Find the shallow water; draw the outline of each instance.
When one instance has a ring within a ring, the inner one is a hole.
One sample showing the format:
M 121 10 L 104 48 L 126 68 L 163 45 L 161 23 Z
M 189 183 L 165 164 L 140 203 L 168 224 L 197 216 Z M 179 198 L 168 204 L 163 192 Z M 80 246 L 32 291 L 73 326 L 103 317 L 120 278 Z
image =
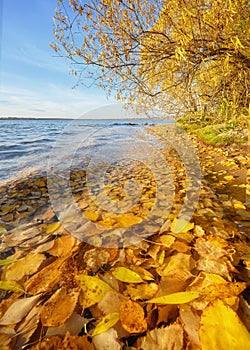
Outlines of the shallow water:
M 110 151 L 112 154 L 112 148 L 122 142 L 122 146 L 129 145 L 145 132 L 145 128 L 150 124 L 163 123 L 168 123 L 168 121 L 134 120 L 123 119 L 117 120 L 82 120 L 40 120 L 14 119 L 6 120 L 2 119 L 0 122 L 0 183 L 19 178 L 33 172 L 46 172 L 48 166 L 48 162 L 55 156 L 55 148 L 60 148 L 60 158 L 64 160 L 66 166 L 83 166 L 83 163 L 91 160 L 93 154 L 102 149 L 106 157 L 110 159 Z

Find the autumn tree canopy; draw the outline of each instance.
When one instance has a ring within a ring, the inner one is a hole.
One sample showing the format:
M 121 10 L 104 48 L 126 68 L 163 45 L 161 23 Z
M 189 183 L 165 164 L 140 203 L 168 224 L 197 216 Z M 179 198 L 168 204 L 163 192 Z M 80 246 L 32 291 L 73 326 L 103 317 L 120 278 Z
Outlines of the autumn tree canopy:
M 73 73 L 78 77 L 78 83 L 98 85 L 109 93 L 116 92 L 116 98 L 141 105 L 153 106 L 176 114 L 187 111 L 223 111 L 225 115 L 249 107 L 250 76 L 250 5 L 248 0 L 135 0 L 58 0 L 58 8 L 56 9 L 54 33 L 56 40 L 51 45 L 59 55 L 68 57 L 74 65 Z

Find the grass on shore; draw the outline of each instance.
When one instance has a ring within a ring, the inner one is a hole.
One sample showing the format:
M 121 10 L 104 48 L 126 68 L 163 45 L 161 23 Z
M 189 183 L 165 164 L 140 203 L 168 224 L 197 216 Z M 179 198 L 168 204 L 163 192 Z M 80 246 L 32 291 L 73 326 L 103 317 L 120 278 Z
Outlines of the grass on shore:
M 178 120 L 178 124 L 182 127 L 188 132 L 197 136 L 199 139 L 208 144 L 215 145 L 224 145 L 234 143 L 242 143 L 247 142 L 248 138 L 248 129 L 249 125 L 248 116 L 242 115 L 236 120 L 229 120 L 223 122 L 210 117 L 199 118 L 195 115 L 186 114 Z

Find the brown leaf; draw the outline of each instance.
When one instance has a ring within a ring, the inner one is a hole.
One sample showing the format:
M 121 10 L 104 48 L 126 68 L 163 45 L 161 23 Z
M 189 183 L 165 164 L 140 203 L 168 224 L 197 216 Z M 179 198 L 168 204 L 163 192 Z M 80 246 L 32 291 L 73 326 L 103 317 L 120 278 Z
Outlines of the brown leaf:
M 41 321 L 44 326 L 53 327 L 57 327 L 65 323 L 66 321 L 73 313 L 77 303 L 80 291 L 75 289 L 73 290 L 67 291 L 66 288 L 61 288 L 56 291 L 51 297 L 43 306 L 41 312 Z
M 143 308 L 137 303 L 130 300 L 123 300 L 121 301 L 120 312 L 120 320 L 122 325 L 124 329 L 130 333 L 142 333 L 146 331 L 147 329 L 147 323 L 145 319 L 144 312 Z
M 76 241 L 74 237 L 70 235 L 68 235 L 66 236 L 60 237 L 55 240 L 52 248 L 48 250 L 48 253 L 54 256 L 61 257 L 65 257 L 71 254 Z

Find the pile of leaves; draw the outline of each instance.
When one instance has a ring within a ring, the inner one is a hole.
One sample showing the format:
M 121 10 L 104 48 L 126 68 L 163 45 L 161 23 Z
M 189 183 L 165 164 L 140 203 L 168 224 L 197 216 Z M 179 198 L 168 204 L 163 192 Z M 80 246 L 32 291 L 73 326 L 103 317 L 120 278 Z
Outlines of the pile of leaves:
M 0 349 L 39 349 L 130 350 L 173 349 L 178 350 L 245 349 L 250 342 L 250 313 L 248 289 L 250 251 L 247 240 L 231 217 L 225 214 L 220 197 L 203 181 L 198 205 L 191 222 L 178 218 L 178 209 L 182 204 L 184 188 L 182 184 L 185 176 L 178 155 L 171 153 L 173 169 L 177 169 L 175 186 L 176 194 L 172 210 L 166 218 L 163 213 L 158 213 L 157 230 L 145 225 L 145 231 L 150 232 L 141 239 L 132 240 L 123 246 L 116 244 L 111 248 L 101 246 L 103 237 L 97 237 L 98 246 L 83 242 L 68 232 L 57 218 L 51 207 L 45 207 L 31 220 L 8 225 L 2 236 L 1 252 L 2 258 L 0 262 L 2 268 L 0 285 L 2 300 L 0 307 Z M 129 230 L 146 215 L 152 204 L 155 182 L 147 182 L 147 198 L 129 214 L 109 217 L 104 212 L 97 209 L 88 197 L 85 190 L 75 192 L 75 199 L 84 216 L 93 222 L 116 231 L 121 227 Z M 244 203 L 231 201 L 232 209 L 247 213 Z M 72 186 L 83 184 L 82 173 L 72 177 Z M 113 196 L 124 196 L 116 190 L 111 189 Z M 119 243 L 115 234 L 111 242 Z M 122 173 L 116 175 L 122 178 Z

